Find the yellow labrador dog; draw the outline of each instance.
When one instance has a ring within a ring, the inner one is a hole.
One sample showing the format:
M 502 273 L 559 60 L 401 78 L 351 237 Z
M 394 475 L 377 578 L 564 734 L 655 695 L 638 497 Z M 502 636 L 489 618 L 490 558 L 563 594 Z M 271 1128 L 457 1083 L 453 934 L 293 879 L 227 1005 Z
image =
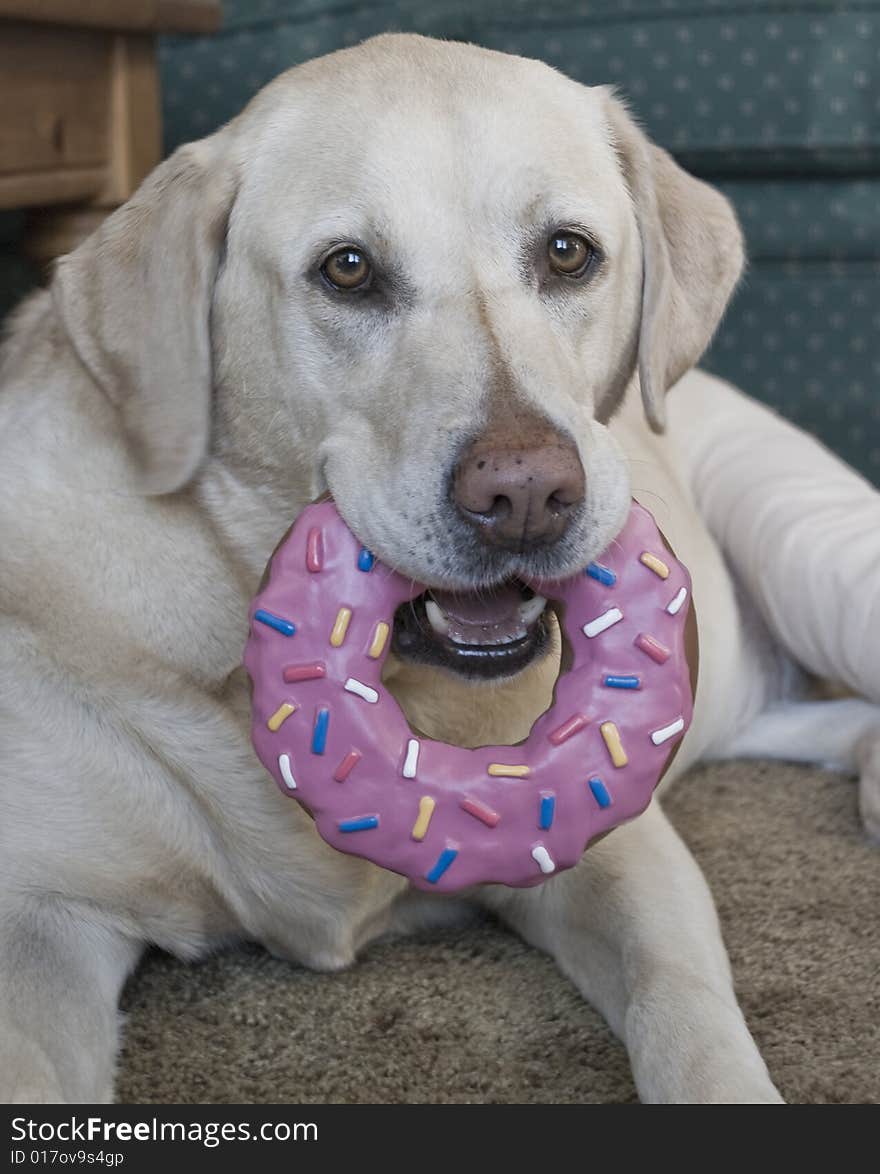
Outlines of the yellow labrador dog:
M 0 433 L 2 661 L 0 855 L 0 1091 L 4 1100 L 90 1102 L 112 1098 L 120 989 L 148 942 L 188 959 L 243 938 L 318 970 L 348 967 L 370 939 L 454 917 L 467 903 L 414 894 L 403 879 L 323 845 L 301 808 L 280 794 L 250 750 L 248 685 L 240 667 L 248 603 L 274 546 L 304 504 L 328 489 L 365 546 L 430 589 L 419 623 L 399 623 L 389 681 L 412 721 L 431 736 L 465 745 L 518 741 L 548 703 L 560 660 L 550 621 L 515 586 L 523 573 L 572 574 L 602 552 L 622 526 L 632 492 L 649 507 L 692 573 L 702 649 L 695 720 L 671 774 L 709 756 L 771 754 L 861 768 L 864 818 L 878 830 L 880 659 L 876 655 L 880 514 L 877 494 L 810 439 L 716 380 L 689 371 L 704 350 L 742 267 L 741 237 L 728 203 L 652 146 L 607 88 L 585 88 L 535 61 L 409 36 L 384 36 L 285 73 L 217 134 L 176 151 L 17 314 L 3 352 Z M 697 867 L 657 805 L 589 850 L 578 867 L 532 890 L 487 889 L 469 894 L 554 958 L 626 1043 L 641 1098 L 655 1102 L 775 1102 L 780 1099 L 738 1008 L 712 902 Z M 808 700 L 807 674 L 841 681 L 855 697 L 825 704 Z

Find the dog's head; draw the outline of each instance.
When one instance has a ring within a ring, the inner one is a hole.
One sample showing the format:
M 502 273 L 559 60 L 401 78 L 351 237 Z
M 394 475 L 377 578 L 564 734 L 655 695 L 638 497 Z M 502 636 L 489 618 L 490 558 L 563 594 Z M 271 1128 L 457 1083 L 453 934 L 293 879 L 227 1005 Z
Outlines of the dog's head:
M 212 137 L 178 150 L 96 234 L 59 266 L 53 286 L 57 306 L 80 358 L 116 406 L 142 492 L 169 493 L 218 468 L 262 497 L 276 537 L 303 502 L 329 488 L 351 528 L 383 561 L 433 589 L 396 633 L 399 653 L 483 675 L 508 674 L 530 662 L 542 645 L 542 600 L 519 586 L 519 576 L 565 577 L 605 549 L 625 521 L 630 495 L 627 465 L 607 426 L 629 383 L 638 377 L 648 421 L 662 428 L 664 391 L 702 355 L 743 263 L 739 231 L 728 203 L 651 144 L 607 87 L 585 88 L 536 61 L 410 36 L 385 36 L 290 71 L 260 93 L 240 117 Z

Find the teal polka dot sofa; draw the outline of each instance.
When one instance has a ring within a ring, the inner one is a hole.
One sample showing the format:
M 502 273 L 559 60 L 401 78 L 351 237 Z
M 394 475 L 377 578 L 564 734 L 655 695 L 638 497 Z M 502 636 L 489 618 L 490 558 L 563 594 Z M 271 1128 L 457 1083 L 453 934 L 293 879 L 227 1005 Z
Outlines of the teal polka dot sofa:
M 721 187 L 737 207 L 748 241 L 750 267 L 704 364 L 816 433 L 872 480 L 880 479 L 880 2 L 764 0 L 405 0 L 357 5 L 347 0 L 226 0 L 221 36 L 194 44 L 188 40 L 165 42 L 163 59 L 168 147 L 204 133 L 234 114 L 251 94 L 284 67 L 389 29 L 420 32 L 541 58 L 584 83 L 612 82 L 626 95 L 652 137 L 675 153 L 684 166 Z
M 876 483 L 880 476 L 880 0 L 846 3 L 835 0 L 395 0 L 358 4 L 347 0 L 226 0 L 221 34 L 199 40 L 167 38 L 161 49 L 167 149 L 204 134 L 232 116 L 259 87 L 286 67 L 382 31 L 401 30 L 476 42 L 495 49 L 539 57 L 584 83 L 613 83 L 626 96 L 650 134 L 692 171 L 722 188 L 737 206 L 746 234 L 751 264 L 704 364 L 764 400 L 817 435 Z

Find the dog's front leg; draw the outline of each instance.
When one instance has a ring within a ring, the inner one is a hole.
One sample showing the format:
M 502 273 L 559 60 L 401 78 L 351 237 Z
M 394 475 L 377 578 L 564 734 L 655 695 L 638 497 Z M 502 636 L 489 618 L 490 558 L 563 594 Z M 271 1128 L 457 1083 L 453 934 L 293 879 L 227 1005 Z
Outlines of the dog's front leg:
M 781 1101 L 738 1007 L 713 901 L 699 868 L 655 802 L 644 815 L 591 848 L 576 868 L 532 890 L 485 889 L 482 899 L 529 942 L 549 953 L 627 1045 L 639 1096 L 649 1103 L 777 1103 Z
M 141 946 L 79 911 L 73 912 L 50 898 L 0 914 L 0 1103 L 104 1103 L 112 1100 L 119 1027 L 118 1000 L 123 982 L 137 961 Z

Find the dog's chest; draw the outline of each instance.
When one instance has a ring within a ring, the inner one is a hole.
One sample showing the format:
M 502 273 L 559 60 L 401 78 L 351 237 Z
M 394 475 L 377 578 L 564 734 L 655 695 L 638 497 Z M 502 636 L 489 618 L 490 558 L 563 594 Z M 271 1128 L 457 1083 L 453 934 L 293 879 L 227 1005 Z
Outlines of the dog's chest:
M 225 814 L 224 829 L 233 850 L 226 879 L 226 899 L 245 937 L 260 941 L 272 952 L 318 970 L 338 970 L 352 963 L 361 947 L 388 927 L 392 902 L 408 887 L 404 879 L 378 868 L 361 859 L 340 854 L 321 841 L 309 816 L 292 800 L 281 795 L 262 769 L 257 767 L 248 780 L 247 790 L 260 797 L 248 810 L 240 805 Z
M 321 841 L 309 816 L 292 798 L 283 795 L 253 754 L 248 733 L 246 698 L 236 686 L 234 697 L 200 698 L 197 721 L 189 727 L 187 737 L 166 745 L 168 728 L 143 731 L 153 748 L 153 767 L 160 767 L 153 782 L 155 803 L 143 796 L 142 813 L 152 813 L 152 837 L 164 866 L 154 872 L 138 900 L 153 908 L 162 923 L 149 935 L 170 951 L 193 954 L 227 939 L 257 940 L 278 954 L 317 969 L 338 969 L 351 963 L 361 945 L 386 927 L 392 900 L 407 888 L 405 881 L 362 860 L 340 854 Z M 172 867 L 177 876 L 171 885 L 162 874 Z M 174 830 L 174 844 L 169 844 L 169 828 Z M 149 899 L 147 890 L 155 890 L 156 900 Z

